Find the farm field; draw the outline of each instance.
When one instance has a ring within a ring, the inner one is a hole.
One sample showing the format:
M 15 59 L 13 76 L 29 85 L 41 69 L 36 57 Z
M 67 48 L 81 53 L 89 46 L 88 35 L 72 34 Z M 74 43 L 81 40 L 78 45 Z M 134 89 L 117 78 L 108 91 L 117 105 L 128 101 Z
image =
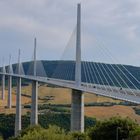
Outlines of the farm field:
M 40 85 L 38 94 L 40 98 L 44 98 L 46 96 L 54 96 L 54 100 L 47 101 L 50 103 L 55 104 L 70 104 L 71 102 L 71 89 L 63 88 L 55 88 L 43 86 L 41 86 Z M 121 102 L 118 100 L 114 100 L 110 98 L 103 97 L 94 95 L 95 94 L 91 94 L 85 93 L 84 99 L 85 97 L 85 103 L 100 102 Z M 27 86 L 22 89 L 22 93 L 27 95 L 31 95 L 31 85 L 29 86 Z
M 0 100 L 0 107 L 6 107 L 7 106 L 7 102 L 8 98 L 7 100 L 8 96 L 8 92 L 6 89 L 5 94 L 5 100 Z M 31 102 L 31 99 L 27 97 L 23 96 L 22 96 L 21 100 L 22 98 L 22 104 L 27 104 Z M 12 106 L 15 106 L 16 104 L 16 96 L 15 91 L 12 91 Z M 1 91 L 0 93 L 1 95 Z
M 93 117 L 93 116 L 99 120 L 102 120 L 117 116 L 126 117 L 128 117 L 132 119 L 140 124 L 140 115 L 137 115 L 133 109 L 133 108 L 129 106 L 115 105 L 116 106 L 104 107 L 85 107 L 85 114 L 88 116 Z
M 116 116 L 128 117 L 132 119 L 138 121 L 136 122 L 140 123 L 140 116 L 136 114 L 132 107 L 128 106 L 116 105 L 107 107 L 101 106 L 97 106 L 85 107 L 85 115 L 90 117 L 94 117 L 100 120 L 106 119 L 111 117 Z M 55 97 L 52 99 L 54 100 L 47 100 L 49 101 L 43 100 L 39 100 L 39 104 L 47 103 L 54 104 L 70 104 L 71 102 L 71 91 L 70 89 L 62 88 L 55 88 L 43 86 L 40 86 L 39 89 L 39 98 L 43 99 L 43 98 L 51 96 Z M 92 94 L 85 93 L 85 103 L 102 102 L 121 102 L 118 100 L 114 100 L 110 98 L 103 97 Z M 5 93 L 6 93 L 4 101 L 0 100 L 0 113 L 4 113 L 8 114 L 11 113 L 15 113 L 15 108 L 9 109 L 5 108 L 6 105 L 7 107 L 7 98 L 8 92 L 6 89 Z M 31 84 L 30 86 L 26 86 L 22 88 L 22 94 L 31 96 Z M 12 106 L 15 106 L 16 102 L 16 97 L 15 92 L 16 94 L 16 88 L 13 88 L 12 93 Z M 22 105 L 25 104 L 30 104 L 31 102 L 31 98 L 29 97 L 22 96 Z M 28 111 L 30 111 L 30 109 L 22 109 L 22 114 L 24 114 Z M 1 90 L 0 93 L 1 95 Z
M 6 108 L 7 106 L 7 102 L 8 92 L 6 89 L 5 94 L 5 100 L 0 100 L 0 113 L 7 113 L 5 114 L 15 113 L 15 108 L 11 108 L 11 109 Z M 22 104 L 29 104 L 31 101 L 31 99 L 27 97 L 22 96 L 22 101 L 21 99 Z M 12 106 L 15 106 L 16 104 L 16 98 L 15 91 L 12 91 Z M 29 110 L 26 109 L 22 109 L 22 114 L 24 114 Z M 1 95 L 1 91 L 0 93 Z

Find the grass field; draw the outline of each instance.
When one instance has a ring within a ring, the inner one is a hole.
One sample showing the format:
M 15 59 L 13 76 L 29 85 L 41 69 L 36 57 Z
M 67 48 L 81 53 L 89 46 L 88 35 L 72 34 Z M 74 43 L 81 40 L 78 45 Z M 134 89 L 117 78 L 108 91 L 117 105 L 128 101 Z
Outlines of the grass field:
M 7 106 L 7 102 L 8 98 L 7 100 L 8 96 L 8 92 L 6 89 L 5 94 L 5 100 L 0 100 L 0 107 L 6 107 Z M 27 104 L 31 102 L 31 99 L 27 97 L 22 96 L 21 100 L 22 98 L 22 104 Z M 12 93 L 12 106 L 15 106 L 16 104 L 16 95 L 14 91 Z M 1 95 L 1 91 L 0 93 Z
M 63 88 L 53 88 L 44 86 L 40 86 L 39 89 L 39 97 L 44 98 L 42 97 L 49 96 L 53 96 L 55 97 L 54 100 L 49 101 L 49 103 L 56 104 L 70 104 L 71 102 L 71 89 Z M 95 94 L 91 94 L 85 93 L 85 103 L 100 102 L 121 102 L 118 100 L 114 100 L 110 98 L 103 97 L 94 95 Z M 29 95 L 31 95 L 31 85 L 26 87 L 25 86 L 22 90 L 22 93 Z
M 8 92 L 6 89 L 5 94 L 5 100 L 0 100 L 0 113 L 7 113 L 5 114 L 15 113 L 15 108 L 11 108 L 11 109 L 6 108 L 7 106 Z M 22 101 L 21 99 L 22 104 L 29 104 L 31 101 L 31 99 L 27 97 L 22 96 Z M 16 104 L 16 95 L 14 89 L 12 92 L 12 106 L 15 106 Z M 26 109 L 22 109 L 22 114 L 24 114 L 29 110 Z M 1 96 L 1 91 L 0 94 Z
M 85 114 L 88 116 L 93 116 L 98 119 L 101 120 L 106 119 L 117 116 L 126 117 L 128 117 L 134 120 L 135 121 L 137 121 L 140 125 L 140 116 L 136 114 L 135 113 L 135 112 L 132 107 L 128 106 L 116 105 L 115 106 L 105 107 L 85 107 Z
M 138 121 L 136 122 L 140 123 L 140 116 L 135 114 L 135 113 L 132 107 L 128 106 L 114 105 L 116 106 L 106 107 L 85 107 L 85 115 L 87 116 L 94 117 L 100 120 L 106 119 L 111 117 L 116 116 L 128 117 L 132 119 Z M 39 100 L 39 103 L 43 103 L 60 104 L 70 104 L 71 102 L 71 91 L 70 89 L 62 88 L 53 88 L 44 86 L 40 86 L 39 89 L 39 96 L 40 98 L 44 98 L 46 96 L 54 96 L 54 100 L 46 101 Z M 121 102 L 118 100 L 114 100 L 110 98 L 107 98 L 99 96 L 92 94 L 85 93 L 85 103 L 102 102 Z M 6 109 L 5 106 L 7 106 L 7 89 L 6 92 L 5 99 L 4 101 L 0 100 L 0 113 L 13 113 L 15 112 L 15 108 L 10 109 Z M 31 95 L 31 85 L 22 88 L 22 93 L 27 95 Z M 13 88 L 12 93 L 12 105 L 15 106 L 16 101 L 16 97 L 15 92 L 16 94 L 16 90 L 17 89 Z M 23 96 L 22 97 L 22 104 L 30 104 L 31 102 L 31 98 Z M 23 114 L 31 110 L 23 109 L 22 110 L 22 114 Z M 1 96 L 1 91 L 0 94 Z

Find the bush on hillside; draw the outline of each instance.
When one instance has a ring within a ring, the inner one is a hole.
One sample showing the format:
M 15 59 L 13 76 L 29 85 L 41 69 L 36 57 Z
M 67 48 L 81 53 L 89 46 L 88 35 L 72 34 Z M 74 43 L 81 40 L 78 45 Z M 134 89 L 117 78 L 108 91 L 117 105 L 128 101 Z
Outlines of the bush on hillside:
M 59 126 L 59 127 L 64 129 L 68 132 L 70 129 L 70 114 L 59 114 L 51 113 L 49 114 L 43 114 L 38 116 L 39 118 L 39 124 L 44 128 L 48 128 L 50 124 L 51 125 L 55 125 Z M 5 115 L 7 114 L 0 114 L 0 132 L 2 135 L 4 139 L 8 139 L 10 137 L 14 135 L 15 121 L 15 115 L 13 114 Z M 28 127 L 30 123 L 30 117 L 29 115 L 26 115 L 22 116 L 22 129 L 24 129 Z M 92 118 L 86 117 L 85 118 L 85 129 L 87 129 L 92 126 L 96 123 L 96 120 Z
M 15 137 L 8 139 L 11 140 L 87 140 L 85 135 L 80 133 L 67 133 L 62 129 L 60 127 L 54 126 L 49 126 L 49 128 L 47 129 L 45 129 L 39 126 L 32 126 L 34 127 L 29 127 L 21 132 L 21 133 L 18 137 L 14 138 Z
M 116 140 L 116 138 L 117 136 L 119 140 L 126 139 L 131 136 L 134 136 L 140 134 L 138 130 L 140 129 L 139 125 L 137 124 L 133 121 L 128 118 L 123 119 L 123 118 L 118 117 L 115 117 L 111 118 L 112 119 L 97 122 L 95 126 L 91 128 L 90 129 L 88 133 L 91 140 Z

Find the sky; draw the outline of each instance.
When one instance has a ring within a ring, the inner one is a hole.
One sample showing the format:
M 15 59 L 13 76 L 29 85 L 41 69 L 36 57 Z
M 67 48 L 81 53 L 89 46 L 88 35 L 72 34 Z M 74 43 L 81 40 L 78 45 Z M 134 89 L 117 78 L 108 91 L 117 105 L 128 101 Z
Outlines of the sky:
M 12 54 L 12 63 L 17 62 L 18 53 L 18 49 L 21 49 L 21 61 L 30 61 L 33 57 L 33 45 L 34 37 L 38 38 L 37 39 L 37 59 L 49 60 L 53 60 L 64 59 L 65 57 L 74 58 L 75 43 L 73 38 L 72 33 L 74 34 L 76 23 L 76 11 L 77 3 L 81 3 L 82 11 L 82 21 L 81 25 L 82 41 L 82 60 L 101 62 L 110 63 L 118 63 L 137 66 L 140 66 L 140 0 L 0 0 L 0 65 L 2 65 L 4 57 L 4 63 L 7 64 L 9 63 L 9 55 Z

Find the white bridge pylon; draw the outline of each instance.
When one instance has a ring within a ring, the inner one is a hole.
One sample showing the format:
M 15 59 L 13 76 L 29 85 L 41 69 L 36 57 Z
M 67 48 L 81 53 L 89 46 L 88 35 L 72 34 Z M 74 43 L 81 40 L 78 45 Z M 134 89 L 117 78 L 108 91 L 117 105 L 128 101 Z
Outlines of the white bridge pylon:
M 71 131 L 77 131 L 84 132 L 84 92 L 86 92 L 103 96 L 118 99 L 135 103 L 139 104 L 140 102 L 140 90 L 137 88 L 128 88 L 127 84 L 121 76 L 119 75 L 117 70 L 114 70 L 114 66 L 113 68 L 111 64 L 110 67 L 116 74 L 114 75 L 112 71 L 111 71 L 108 66 L 106 66 L 100 65 L 102 66 L 104 71 L 102 71 L 90 63 L 84 64 L 86 63 L 81 61 L 81 4 L 77 4 L 77 18 L 76 43 L 75 41 L 76 49 L 75 74 L 75 76 L 74 80 L 68 80 L 60 79 L 52 77 L 48 77 L 38 76 L 37 73 L 38 66 L 37 68 L 36 51 L 36 37 L 34 40 L 34 56 L 33 67 L 32 71 L 33 75 L 29 75 L 25 73 L 24 73 L 22 64 L 20 61 L 20 50 L 19 52 L 19 56 L 17 65 L 17 69 L 16 73 L 13 73 L 11 64 L 9 61 L 9 70 L 10 71 L 6 72 L 4 64 L 0 73 L 0 74 L 2 78 L 2 98 L 4 101 L 5 97 L 5 77 L 8 77 L 8 107 L 11 108 L 12 106 L 11 94 L 12 88 L 12 77 L 16 78 L 17 80 L 17 91 L 16 106 L 15 129 L 15 136 L 17 136 L 21 130 L 21 83 L 22 79 L 26 79 L 32 81 L 31 113 L 31 117 L 30 124 L 34 125 L 38 124 L 38 82 L 40 82 L 58 86 L 72 89 L 71 118 Z M 89 81 L 92 81 L 92 76 L 91 72 L 97 72 L 99 79 L 98 79 L 96 74 L 95 73 L 95 78 L 97 82 L 97 83 L 85 81 L 82 80 L 82 69 L 84 69 L 89 70 L 90 76 L 89 74 L 85 74 L 85 79 L 89 79 Z M 101 83 L 102 79 L 101 79 L 103 75 L 106 82 L 107 83 L 109 83 L 107 79 L 103 74 L 104 72 L 105 74 L 108 68 L 109 70 L 108 70 L 110 74 L 106 74 L 108 78 L 112 83 L 112 85 L 106 84 Z M 129 83 L 135 87 L 136 87 L 126 75 L 122 72 L 125 77 L 129 82 Z M 122 82 L 124 82 L 125 87 L 121 86 L 121 83 L 119 83 L 119 80 L 114 76 L 117 75 Z M 118 84 L 120 86 L 115 86 L 115 81 L 114 83 L 110 75 L 111 75 Z M 140 82 L 130 73 L 131 77 L 137 81 L 140 85 Z M 102 76 L 99 73 L 99 70 L 101 74 L 102 72 Z

